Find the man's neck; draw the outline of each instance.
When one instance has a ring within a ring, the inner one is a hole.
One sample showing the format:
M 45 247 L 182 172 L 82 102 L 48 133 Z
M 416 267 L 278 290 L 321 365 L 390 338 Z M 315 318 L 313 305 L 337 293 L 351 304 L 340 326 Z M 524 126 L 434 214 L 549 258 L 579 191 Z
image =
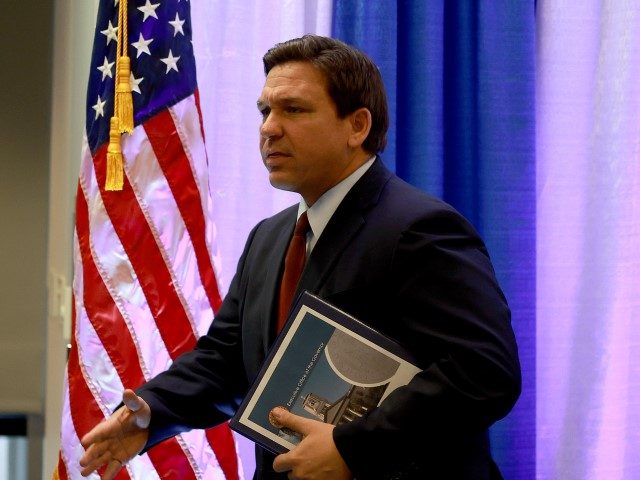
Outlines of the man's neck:
M 336 179 L 322 191 L 313 195 L 315 196 L 307 198 L 303 194 L 303 198 L 307 206 L 310 207 L 327 192 L 350 176 L 372 158 L 376 156 L 361 149 L 359 149 L 353 156 L 351 160 Z

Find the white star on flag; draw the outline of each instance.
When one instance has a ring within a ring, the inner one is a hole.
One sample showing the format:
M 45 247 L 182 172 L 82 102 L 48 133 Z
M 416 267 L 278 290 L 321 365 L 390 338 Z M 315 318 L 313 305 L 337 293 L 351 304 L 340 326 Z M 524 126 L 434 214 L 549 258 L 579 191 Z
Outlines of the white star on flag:
M 176 13 L 176 16 L 174 20 L 167 22 L 170 24 L 174 27 L 174 37 L 179 33 L 181 33 L 184 37 L 183 25 L 186 21 L 180 19 L 178 13 Z
M 145 21 L 151 16 L 157 19 L 158 19 L 158 17 L 155 11 L 161 3 L 154 4 L 150 4 L 150 0 L 146 0 L 146 2 L 144 6 L 140 7 L 137 9 L 144 13 L 143 23 Z
M 142 33 L 140 33 L 139 38 L 137 42 L 132 42 L 131 45 L 135 47 L 137 51 L 136 58 L 138 58 L 143 53 L 150 55 L 149 44 L 153 42 L 153 38 L 148 39 L 148 40 L 143 37 Z
M 180 56 L 174 57 L 172 53 L 171 49 L 169 50 L 169 54 L 166 58 L 161 58 L 161 61 L 167 65 L 166 74 L 172 69 L 178 72 L 177 63 L 180 58 Z
M 98 70 L 102 72 L 102 80 L 104 81 L 107 76 L 111 78 L 113 78 L 111 69 L 115 62 L 108 62 L 108 60 L 106 56 L 105 57 L 102 66 L 97 67 Z
M 98 95 L 98 99 L 96 104 L 91 107 L 96 111 L 95 117 L 96 119 L 100 116 L 104 116 L 104 107 L 106 103 L 106 100 L 102 101 L 100 97 Z
M 109 25 L 108 25 L 107 29 L 101 31 L 101 33 L 105 35 L 107 38 L 107 44 L 108 46 L 111 40 L 116 41 L 117 41 L 117 36 L 118 28 L 117 26 L 113 26 L 111 21 L 109 21 Z
M 139 84 L 145 79 L 142 77 L 136 79 L 131 71 L 130 76 L 130 82 L 131 90 L 134 92 L 138 92 L 136 93 L 141 94 L 141 89 L 140 91 Z

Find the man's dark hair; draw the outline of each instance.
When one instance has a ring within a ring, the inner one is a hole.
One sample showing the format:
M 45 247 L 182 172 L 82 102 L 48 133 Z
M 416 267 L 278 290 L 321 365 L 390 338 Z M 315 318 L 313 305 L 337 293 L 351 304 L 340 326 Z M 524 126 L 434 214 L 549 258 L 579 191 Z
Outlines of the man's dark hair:
M 368 136 L 362 145 L 365 150 L 374 154 L 382 151 L 386 144 L 386 134 L 389 123 L 387 101 L 383 82 L 379 70 L 369 57 L 355 48 L 335 39 L 314 35 L 307 35 L 274 45 L 263 57 L 264 70 L 266 75 L 273 67 L 290 62 L 298 61 L 309 62 L 321 71 L 327 80 L 328 92 L 337 107 L 338 116 L 342 118 L 362 107 L 367 108 L 372 116 L 372 125 Z

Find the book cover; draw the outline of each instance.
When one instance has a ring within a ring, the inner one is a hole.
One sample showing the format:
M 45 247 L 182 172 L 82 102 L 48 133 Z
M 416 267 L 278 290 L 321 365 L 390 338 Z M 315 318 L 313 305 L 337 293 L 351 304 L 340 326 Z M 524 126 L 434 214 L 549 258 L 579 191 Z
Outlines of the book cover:
M 300 296 L 284 328 L 278 337 L 248 394 L 230 423 L 232 429 L 276 453 L 282 453 L 294 447 L 301 439 L 296 432 L 275 427 L 269 421 L 269 413 L 275 406 L 281 406 L 297 415 L 337 425 L 363 416 L 376 407 L 397 387 L 407 384 L 419 370 L 405 350 L 392 340 L 318 297 L 305 291 Z

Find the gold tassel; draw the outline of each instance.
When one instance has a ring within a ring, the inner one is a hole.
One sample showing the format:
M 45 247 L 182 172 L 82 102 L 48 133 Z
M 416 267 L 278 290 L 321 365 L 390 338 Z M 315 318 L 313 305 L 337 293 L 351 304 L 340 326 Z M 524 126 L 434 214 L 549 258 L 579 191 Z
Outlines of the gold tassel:
M 123 157 L 120 142 L 120 124 L 118 117 L 114 116 L 111 118 L 110 129 L 110 139 L 107 151 L 107 166 L 105 186 L 105 190 L 110 191 L 121 191 L 123 187 L 124 176 L 123 171 Z
M 134 127 L 133 122 L 133 103 L 130 83 L 131 67 L 130 59 L 127 54 L 127 43 L 128 39 L 127 24 L 128 0 L 120 0 L 118 11 L 119 23 L 116 53 L 116 76 L 114 98 L 114 110 L 110 125 L 109 142 L 107 152 L 105 191 L 122 191 L 124 182 L 124 162 L 121 145 L 121 133 L 132 133 Z
M 117 83 L 115 93 L 115 101 L 117 104 L 117 110 L 120 121 L 120 133 L 131 133 L 134 127 L 133 112 L 133 104 L 132 93 L 130 83 L 130 59 L 127 55 L 117 58 L 116 75 Z

